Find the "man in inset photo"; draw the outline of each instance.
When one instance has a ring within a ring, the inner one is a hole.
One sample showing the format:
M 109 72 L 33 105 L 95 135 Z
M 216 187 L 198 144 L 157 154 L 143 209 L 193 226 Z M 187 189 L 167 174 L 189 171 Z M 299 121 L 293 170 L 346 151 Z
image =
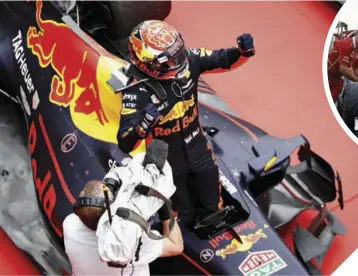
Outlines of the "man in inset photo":
M 342 91 L 345 84 L 358 81 L 358 76 L 354 72 L 352 68 L 352 62 L 357 54 L 357 46 L 358 38 L 356 30 L 348 30 L 348 25 L 343 22 L 339 22 L 336 28 L 338 30 L 334 35 L 332 46 L 329 53 L 328 58 L 328 77 L 331 94 L 334 102 L 337 102 L 338 98 Z
M 356 15 L 356 9 L 358 7 L 358 3 L 354 3 L 356 8 L 351 8 L 340 15 L 340 20 L 337 24 L 332 39 L 330 46 L 327 63 L 328 75 L 328 79 L 331 95 L 341 117 L 349 129 L 358 137 L 358 29 L 358 19 Z

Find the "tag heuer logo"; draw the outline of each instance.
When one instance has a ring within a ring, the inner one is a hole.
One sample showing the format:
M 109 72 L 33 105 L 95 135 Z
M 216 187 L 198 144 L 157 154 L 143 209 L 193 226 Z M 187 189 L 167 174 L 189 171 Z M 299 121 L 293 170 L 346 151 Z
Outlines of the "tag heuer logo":
M 283 269 L 288 266 L 278 255 L 274 250 L 268 250 L 264 251 L 254 252 L 249 254 L 238 268 L 245 276 L 267 276 L 272 274 Z

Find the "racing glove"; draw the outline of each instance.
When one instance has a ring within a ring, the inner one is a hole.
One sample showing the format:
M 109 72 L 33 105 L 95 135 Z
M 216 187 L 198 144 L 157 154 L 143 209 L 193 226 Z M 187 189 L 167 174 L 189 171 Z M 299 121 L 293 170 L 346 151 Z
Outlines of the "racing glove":
M 141 122 L 136 126 L 136 130 L 139 136 L 143 138 L 147 137 L 150 133 L 153 127 L 157 124 L 161 117 L 159 112 L 155 106 L 151 103 L 147 104 L 143 107 L 143 114 Z
M 255 55 L 254 40 L 251 34 L 246 33 L 241 35 L 237 38 L 237 40 L 238 48 L 241 55 L 247 57 L 251 57 Z

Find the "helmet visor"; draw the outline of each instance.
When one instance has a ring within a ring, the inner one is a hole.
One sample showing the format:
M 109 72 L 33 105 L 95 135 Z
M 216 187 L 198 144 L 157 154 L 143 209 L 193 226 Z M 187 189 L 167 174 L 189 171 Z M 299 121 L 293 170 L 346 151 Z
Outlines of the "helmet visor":
M 167 53 L 164 53 L 163 57 L 158 57 L 159 65 L 158 71 L 162 73 L 167 73 L 175 70 L 179 70 L 185 66 L 188 60 L 187 54 L 186 53 L 185 48 L 183 48 L 174 56 L 170 57 L 169 58 Z M 159 61 L 164 61 L 162 62 Z

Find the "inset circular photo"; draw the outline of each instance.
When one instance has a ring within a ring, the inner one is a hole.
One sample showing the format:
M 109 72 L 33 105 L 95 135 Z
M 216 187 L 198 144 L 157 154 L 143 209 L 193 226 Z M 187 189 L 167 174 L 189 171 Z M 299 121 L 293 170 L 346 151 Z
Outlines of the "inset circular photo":
M 325 89 L 328 101 L 333 112 L 337 120 L 350 138 L 358 145 L 358 18 L 357 14 L 358 8 L 358 1 L 354 0 L 349 0 L 344 3 L 332 24 L 326 40 L 323 57 L 323 77 Z

